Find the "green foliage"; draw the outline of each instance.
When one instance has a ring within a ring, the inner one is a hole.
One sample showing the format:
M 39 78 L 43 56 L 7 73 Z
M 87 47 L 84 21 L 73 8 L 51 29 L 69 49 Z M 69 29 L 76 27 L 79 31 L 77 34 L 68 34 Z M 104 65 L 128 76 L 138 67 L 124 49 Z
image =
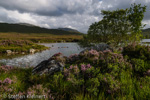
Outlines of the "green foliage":
M 129 21 L 131 22 L 132 28 L 131 26 L 132 32 L 136 33 L 136 34 L 141 32 L 141 28 L 142 28 L 146 25 L 142 25 L 142 21 L 144 17 L 144 14 L 142 13 L 146 12 L 146 6 L 141 7 L 141 4 L 135 5 L 137 4 L 132 4 L 127 13 L 129 13 L 129 17 L 128 15 Z
M 86 35 L 83 35 L 83 39 L 81 39 L 78 43 L 79 45 L 83 47 L 87 47 L 92 46 L 91 44 L 92 40 L 88 38 L 90 37 Z
M 138 59 L 132 59 L 131 62 L 135 64 L 132 64 L 135 66 L 133 66 L 135 70 L 135 71 L 139 72 L 143 72 L 146 71 L 144 64 L 144 60 Z
M 135 3 L 134 5 L 130 5 L 132 6 L 128 9 L 121 9 L 113 11 L 102 11 L 102 15 L 104 16 L 102 20 L 98 22 L 96 22 L 91 25 L 90 25 L 87 36 L 83 38 L 82 42 L 93 43 L 97 43 L 102 42 L 109 43 L 113 41 L 114 41 L 114 44 L 117 45 L 120 43 L 126 43 L 128 39 L 128 42 L 132 41 L 136 41 L 140 39 L 141 37 L 141 30 L 143 27 L 142 22 L 141 22 L 144 16 L 144 12 L 146 11 L 146 6 L 143 6 L 142 8 L 141 4 L 136 5 Z
M 129 45 L 124 47 L 123 50 L 122 54 L 125 56 L 128 56 L 128 58 L 127 58 L 130 62 L 132 65 L 134 73 L 139 76 L 143 76 L 144 75 L 144 71 L 145 73 L 149 68 L 150 70 L 150 60 L 149 62 L 150 58 L 150 54 L 149 50 L 150 52 L 150 47 L 148 46 L 143 45 L 135 43 L 131 43 L 133 44 L 129 44 Z
M 130 56 L 130 60 L 132 58 L 136 58 L 139 59 L 137 58 L 142 59 L 148 61 L 150 60 L 150 47 L 148 46 L 143 45 L 139 44 L 138 44 L 134 42 L 134 43 L 129 44 L 129 45 L 124 47 L 123 50 L 122 54 L 125 56 L 126 54 L 129 58 Z

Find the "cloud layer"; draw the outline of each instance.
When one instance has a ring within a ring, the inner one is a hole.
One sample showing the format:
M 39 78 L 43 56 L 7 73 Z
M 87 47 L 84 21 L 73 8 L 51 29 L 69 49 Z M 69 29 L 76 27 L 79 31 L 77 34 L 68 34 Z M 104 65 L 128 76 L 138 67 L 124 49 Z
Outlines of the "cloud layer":
M 150 0 L 0 0 L 0 20 L 1 22 L 18 23 L 28 23 L 50 28 L 66 27 L 73 28 L 85 33 L 87 32 L 89 25 L 90 25 L 96 21 L 98 21 L 102 19 L 101 10 L 114 10 L 122 8 L 128 8 L 133 3 L 140 3 L 143 5 L 147 5 L 147 11 L 144 18 L 143 23 L 148 24 L 146 27 L 150 27 L 150 12 L 149 14 L 150 8 Z

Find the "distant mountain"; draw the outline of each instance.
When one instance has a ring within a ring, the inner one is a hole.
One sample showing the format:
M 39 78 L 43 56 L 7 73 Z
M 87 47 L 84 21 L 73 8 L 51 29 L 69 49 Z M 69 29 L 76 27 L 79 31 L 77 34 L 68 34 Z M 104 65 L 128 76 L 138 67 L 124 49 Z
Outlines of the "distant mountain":
M 24 23 L 13 24 L 5 23 L 0 23 L 0 32 L 9 32 L 24 33 L 47 33 L 57 35 L 82 35 L 82 33 L 74 31 L 69 31 L 57 29 L 52 29 L 44 28 L 30 24 Z
M 72 32 L 79 32 L 79 31 L 74 29 L 68 28 L 59 28 L 57 29 L 62 30 Z
M 16 23 L 16 24 L 28 26 L 32 26 L 33 27 L 37 25 L 35 25 L 27 23 Z M 37 26 L 37 27 L 38 27 L 39 26 Z
M 148 29 L 144 29 L 141 31 L 145 33 L 146 32 L 150 32 L 150 28 L 146 28 Z

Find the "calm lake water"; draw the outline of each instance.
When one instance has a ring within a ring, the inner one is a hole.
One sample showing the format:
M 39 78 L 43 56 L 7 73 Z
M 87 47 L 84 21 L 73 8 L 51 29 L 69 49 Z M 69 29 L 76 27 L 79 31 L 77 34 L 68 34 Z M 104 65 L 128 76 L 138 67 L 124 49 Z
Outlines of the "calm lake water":
M 49 59 L 50 57 L 56 53 L 60 53 L 59 52 L 63 54 L 64 56 L 68 56 L 72 54 L 77 54 L 84 49 L 82 48 L 76 43 L 41 43 L 41 45 L 44 45 L 48 47 L 52 47 L 48 50 L 47 50 L 37 53 L 30 55 L 26 55 L 24 56 L 11 59 L 1 59 L 0 61 L 1 63 L 5 63 L 7 65 L 13 66 L 24 67 L 28 67 L 35 66 L 41 62 L 41 61 Z
M 148 42 L 150 43 L 150 39 L 143 39 L 141 42 L 143 43 Z

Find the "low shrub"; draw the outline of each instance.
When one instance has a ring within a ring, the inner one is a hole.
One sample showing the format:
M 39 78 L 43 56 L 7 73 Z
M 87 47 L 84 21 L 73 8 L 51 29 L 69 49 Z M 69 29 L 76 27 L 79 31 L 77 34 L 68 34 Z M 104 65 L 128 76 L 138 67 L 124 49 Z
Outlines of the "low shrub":
M 123 50 L 122 54 L 125 56 L 126 54 L 131 60 L 131 58 L 135 58 L 139 59 L 148 60 L 146 61 L 150 60 L 150 46 L 146 45 L 148 46 L 135 43 L 131 43 L 133 44 L 130 44 L 127 46 L 123 48 Z

